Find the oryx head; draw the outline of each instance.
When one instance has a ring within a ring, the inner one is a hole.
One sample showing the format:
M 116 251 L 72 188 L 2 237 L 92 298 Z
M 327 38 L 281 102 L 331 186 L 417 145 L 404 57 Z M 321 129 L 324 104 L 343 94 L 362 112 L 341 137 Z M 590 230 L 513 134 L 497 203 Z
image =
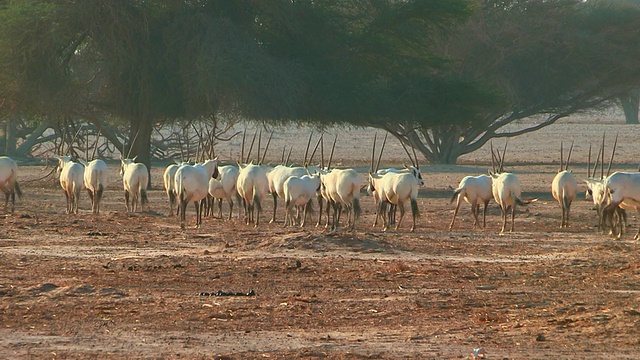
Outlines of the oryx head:
M 135 156 L 135 157 L 131 159 L 129 158 L 121 158 L 121 166 L 120 175 L 123 176 L 126 169 L 128 165 L 135 163 L 137 156 Z

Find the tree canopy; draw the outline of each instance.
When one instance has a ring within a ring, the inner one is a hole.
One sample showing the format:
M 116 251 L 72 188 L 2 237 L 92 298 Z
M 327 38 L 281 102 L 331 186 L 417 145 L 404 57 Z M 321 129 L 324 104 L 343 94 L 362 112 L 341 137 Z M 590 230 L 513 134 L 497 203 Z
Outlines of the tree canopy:
M 476 150 L 492 138 L 518 135 L 544 127 L 574 112 L 588 109 L 633 92 L 640 82 L 640 48 L 635 44 L 639 26 L 640 5 L 637 1 L 587 0 L 468 0 L 290 1 L 286 0 L 158 1 L 117 0 L 75 1 L 0 0 L 0 115 L 20 114 L 62 118 L 76 116 L 91 118 L 100 113 L 129 125 L 129 151 L 149 164 L 152 125 L 182 119 L 207 119 L 214 122 L 220 114 L 275 123 L 306 122 L 322 126 L 338 123 L 383 128 L 418 150 L 432 163 L 453 163 L 461 155 Z M 504 125 L 533 116 L 544 116 L 542 121 L 530 127 L 506 133 Z

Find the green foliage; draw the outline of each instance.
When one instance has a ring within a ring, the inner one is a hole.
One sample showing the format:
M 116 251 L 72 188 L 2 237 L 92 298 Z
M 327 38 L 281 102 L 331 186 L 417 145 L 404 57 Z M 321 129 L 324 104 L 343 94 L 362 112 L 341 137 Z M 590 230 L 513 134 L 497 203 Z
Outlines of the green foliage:
M 74 98 L 74 75 L 68 71 L 67 65 L 73 55 L 73 48 L 69 45 L 80 37 L 63 19 L 59 4 L 53 2 L 31 1 L 13 1 L 4 4 L 0 11 L 0 94 L 5 105 L 2 109 L 6 111 L 18 107 L 24 112 L 37 113 L 51 112 L 56 113 L 65 113 L 72 105 L 68 100 Z

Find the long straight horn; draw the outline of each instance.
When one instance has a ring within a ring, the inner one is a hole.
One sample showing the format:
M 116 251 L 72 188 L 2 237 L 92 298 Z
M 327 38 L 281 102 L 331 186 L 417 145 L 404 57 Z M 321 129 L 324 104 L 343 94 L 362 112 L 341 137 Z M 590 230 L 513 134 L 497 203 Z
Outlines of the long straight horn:
M 335 147 L 337 140 L 338 135 L 336 133 L 334 140 L 331 151 L 329 161 L 328 159 L 327 169 L 330 169 L 331 164 L 335 148 Z
M 603 133 L 602 145 L 601 162 L 601 179 L 604 179 L 604 163 L 605 145 L 605 133 Z
M 563 143 L 561 140 L 560 153 L 560 172 L 564 170 L 563 157 Z
M 405 152 L 409 158 L 412 162 L 413 164 L 413 160 L 410 153 L 409 152 L 406 146 L 403 141 L 400 141 L 401 144 Z
M 89 158 L 89 132 L 88 128 L 84 131 L 86 131 L 85 135 L 86 140 L 85 149 L 85 158 L 87 162 L 90 161 Z
M 504 170 L 504 162 L 507 148 L 508 144 L 508 139 L 505 143 L 505 147 L 504 147 L 500 163 L 500 171 L 503 172 Z
M 261 128 L 259 135 L 258 141 L 257 156 L 257 160 L 255 160 L 259 163 L 257 164 L 261 164 L 261 144 L 262 134 L 262 130 Z
M 572 143 L 570 147 L 569 153 L 567 158 L 565 167 L 565 171 L 568 171 L 570 160 L 572 152 L 573 146 L 574 146 L 574 142 L 572 140 Z
M 262 158 L 260 162 L 260 164 L 263 164 L 265 160 L 268 148 L 269 148 L 270 143 L 272 139 L 273 133 L 273 131 L 272 131 L 269 137 L 265 148 L 263 154 Z
M 244 152 L 245 147 L 246 131 L 246 127 L 245 130 L 243 132 L 242 142 L 241 149 L 241 156 L 240 161 L 243 161 L 245 159 Z
M 324 132 L 321 137 L 321 167 L 323 170 L 325 165 L 324 160 L 324 148 L 323 143 L 324 145 L 324 138 L 323 140 Z
M 497 168 L 499 173 L 502 172 L 501 158 L 501 154 L 498 148 L 495 149 L 496 156 Z
M 609 176 L 611 169 L 615 153 L 617 144 L 618 136 L 618 134 L 616 134 L 616 137 L 614 141 L 614 144 L 610 159 L 610 160 L 607 171 L 607 176 Z
M 316 144 L 310 156 L 308 161 L 303 165 L 306 167 L 313 163 L 313 159 L 322 140 L 322 135 L 323 137 L 322 133 Z
M 591 175 L 591 167 L 590 169 L 591 163 L 591 157 L 592 147 L 591 143 L 589 143 L 588 160 L 588 166 L 587 177 L 590 177 Z
M 386 133 L 382 144 L 378 158 L 375 169 L 377 171 L 379 168 L 381 160 L 382 155 L 386 144 L 388 133 Z
M 599 164 L 602 152 L 602 146 L 601 146 L 598 153 L 594 167 L 593 172 L 594 173 L 590 176 L 594 178 L 596 177 L 596 175 L 597 169 Z
M 375 154 L 377 138 L 377 131 L 374 135 L 374 137 L 372 151 L 370 162 L 370 173 L 373 174 L 378 169 L 375 169 Z
M 312 142 L 313 130 L 310 134 L 307 144 L 307 146 L 305 152 L 303 164 L 306 164 L 307 162 L 308 153 L 310 146 L 311 140 Z
M 94 160 L 95 158 L 98 147 L 99 141 L 101 134 L 101 127 L 100 127 L 96 136 L 96 138 L 95 145 L 92 152 L 92 155 L 91 159 Z
M 490 142 L 490 146 L 491 156 L 492 167 L 493 173 L 497 173 L 495 161 L 495 156 L 492 142 Z
M 286 149 L 286 145 L 284 146 L 283 147 L 281 159 L 281 165 L 285 165 L 284 160 L 285 162 L 285 155 Z
M 126 158 L 129 158 L 130 154 L 140 132 L 140 128 L 139 127 L 135 135 L 133 140 L 130 145 L 129 150 L 127 154 Z
M 255 132 L 250 146 L 249 148 L 245 162 L 245 163 L 249 163 L 249 158 L 250 160 L 252 150 L 256 139 L 257 133 L 258 132 Z
M 289 160 L 290 162 L 290 157 L 292 152 L 293 146 L 291 146 L 285 161 L 284 165 L 287 166 L 288 166 Z
M 419 170 L 419 165 L 417 156 L 415 148 L 415 146 L 412 142 L 412 148 L 414 165 L 417 170 Z

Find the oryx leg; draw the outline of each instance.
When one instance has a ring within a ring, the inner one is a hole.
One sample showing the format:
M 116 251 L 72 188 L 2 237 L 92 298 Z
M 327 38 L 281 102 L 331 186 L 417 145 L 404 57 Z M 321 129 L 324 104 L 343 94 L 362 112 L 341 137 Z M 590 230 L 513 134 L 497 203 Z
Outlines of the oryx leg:
M 413 222 L 412 226 L 410 230 L 411 232 L 415 231 L 417 220 L 417 219 L 419 215 L 418 207 L 416 199 L 411 199 L 411 205 Z
M 501 209 L 501 213 L 503 222 L 501 230 L 501 233 L 504 233 L 506 227 L 507 217 L 507 208 L 501 205 L 500 204 Z
M 300 227 L 303 228 L 306 222 L 307 215 L 307 211 L 311 200 L 310 200 L 302 206 L 302 211 L 301 209 L 302 215 L 302 219 L 300 223 L 299 224 Z
M 317 198 L 319 206 L 318 221 L 317 219 L 316 227 L 320 226 L 321 221 L 322 217 L 323 207 L 323 200 L 322 196 L 317 196 Z M 327 205 L 327 210 L 328 208 L 328 203 Z
M 380 211 L 382 215 L 383 227 L 383 231 L 387 231 L 390 221 L 389 215 L 387 212 L 387 208 L 388 202 L 384 200 L 382 200 L 380 206 Z
M 15 209 L 15 196 L 16 194 L 15 189 L 12 189 L 11 192 L 11 214 L 13 214 Z M 5 208 L 6 210 L 6 207 Z
M 455 220 L 458 212 L 461 205 L 461 199 L 459 195 L 458 197 L 455 210 L 454 211 L 453 217 L 450 224 L 449 229 L 449 231 L 451 231 L 454 225 Z M 472 209 L 473 211 L 473 208 Z
M 511 205 L 511 225 L 510 232 L 513 232 L 514 230 L 515 212 L 516 208 L 515 203 L 512 207 Z
M 405 213 L 404 203 L 402 202 L 400 202 L 396 205 L 396 209 L 398 206 L 400 209 L 400 218 L 397 223 L 395 227 L 395 231 L 396 229 L 397 231 L 400 226 L 404 217 Z
M 272 193 L 273 201 L 273 205 L 274 203 L 273 209 L 273 213 L 270 223 L 274 223 L 276 220 L 277 202 L 278 194 L 275 192 Z M 286 214 L 285 212 L 285 216 L 286 218 Z
M 483 228 L 486 228 L 486 215 L 487 209 L 489 202 L 489 200 L 485 200 L 487 201 L 484 201 L 483 218 Z
M 287 227 L 292 221 L 292 206 L 293 208 L 291 201 L 287 200 L 285 202 L 285 216 L 284 220 L 283 227 Z
M 4 208 L 5 212 L 8 212 L 8 207 L 10 195 L 11 192 L 9 190 L 5 189 L 3 191 L 5 194 L 5 204 Z
M 474 221 L 473 228 L 476 229 L 479 224 L 479 205 L 477 202 L 477 200 L 476 199 L 473 203 L 472 201 L 472 214 L 474 217 Z

